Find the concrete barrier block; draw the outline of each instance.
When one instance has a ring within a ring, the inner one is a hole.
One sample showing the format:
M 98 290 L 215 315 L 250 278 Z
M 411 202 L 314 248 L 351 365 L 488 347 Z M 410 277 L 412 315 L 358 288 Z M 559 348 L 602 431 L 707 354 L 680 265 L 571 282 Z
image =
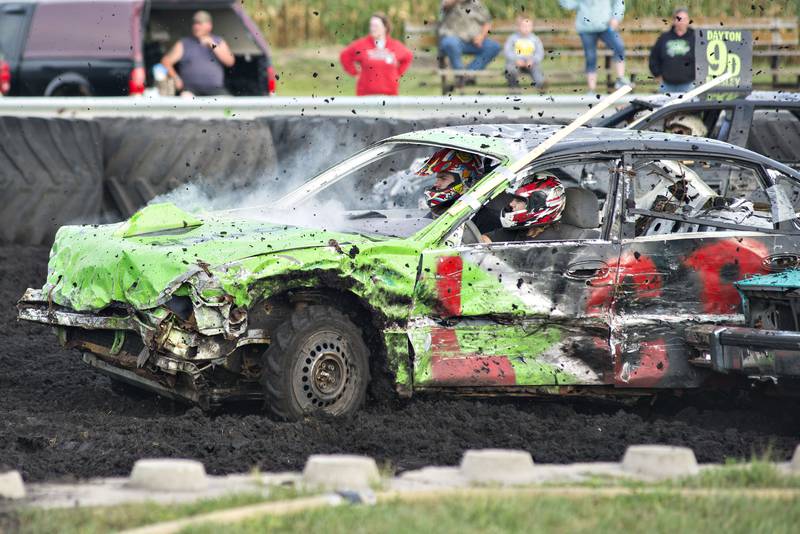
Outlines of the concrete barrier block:
M 628 473 L 649 479 L 658 479 L 675 478 L 699 474 L 699 468 L 693 450 L 689 448 L 663 445 L 636 445 L 628 447 L 622 461 L 622 470 Z
M 26 492 L 22 478 L 19 472 L 14 470 L 3 473 L 0 473 L 0 498 L 11 499 L 21 499 L 26 496 Z
M 140 489 L 159 491 L 201 491 L 207 489 L 209 483 L 204 466 L 201 462 L 185 459 L 164 459 L 146 459 L 138 460 L 134 465 L 128 482 L 128 486 Z
M 482 484 L 522 484 L 534 482 L 536 477 L 532 456 L 528 452 L 519 450 L 491 449 L 469 450 L 465 452 L 460 465 L 460 474 L 471 483 Z
M 356 455 L 311 455 L 306 462 L 303 472 L 303 483 L 309 486 L 318 487 L 335 490 L 352 490 L 367 489 L 380 482 L 380 475 L 375 460 L 369 457 Z
M 792 472 L 796 474 L 800 475 L 800 443 L 796 448 L 791 461 L 790 467 Z

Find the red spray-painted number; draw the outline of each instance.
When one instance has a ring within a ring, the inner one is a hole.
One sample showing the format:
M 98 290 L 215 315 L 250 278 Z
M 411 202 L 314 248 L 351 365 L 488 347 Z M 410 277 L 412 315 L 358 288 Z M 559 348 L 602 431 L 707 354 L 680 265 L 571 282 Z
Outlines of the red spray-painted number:
M 761 242 L 749 239 L 716 241 L 692 253 L 683 264 L 697 272 L 700 278 L 702 304 L 704 313 L 713 314 L 722 314 L 735 313 L 740 304 L 740 296 L 731 283 L 752 274 L 766 273 L 761 262 L 767 254 L 767 247 Z
M 602 278 L 594 279 L 597 287 L 593 288 L 587 300 L 586 309 L 588 315 L 598 315 L 606 312 L 612 304 L 614 293 L 613 277 L 617 276 L 620 282 L 633 285 L 635 289 L 637 299 L 648 299 L 660 297 L 663 281 L 652 259 L 646 256 L 637 255 L 625 251 L 618 261 L 609 263 L 609 273 Z
M 615 360 L 615 381 L 617 386 L 628 387 L 656 387 L 669 371 L 669 358 L 665 341 L 662 337 L 641 342 L 639 346 L 639 359 L 636 364 L 626 369 L 623 361 L 618 354 Z
M 460 256 L 438 257 L 436 271 L 436 280 L 437 296 L 440 307 L 440 313 L 445 316 L 459 316 L 461 313 L 461 291 L 462 281 L 463 261 Z

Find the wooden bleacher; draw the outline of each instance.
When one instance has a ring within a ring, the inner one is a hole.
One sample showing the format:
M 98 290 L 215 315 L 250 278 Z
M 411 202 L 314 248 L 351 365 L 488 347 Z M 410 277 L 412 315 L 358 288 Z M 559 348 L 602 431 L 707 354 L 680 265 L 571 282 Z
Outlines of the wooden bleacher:
M 762 79 L 766 73 L 770 83 L 753 81 L 756 88 L 789 88 L 800 89 L 800 50 L 798 38 L 798 22 L 796 18 L 763 18 L 731 19 L 722 25 L 718 19 L 698 18 L 693 20 L 694 29 L 716 29 L 727 28 L 752 31 L 754 44 L 753 57 L 753 76 Z M 582 65 L 583 51 L 580 39 L 574 27 L 574 18 L 555 20 L 535 20 L 534 31 L 542 41 L 546 51 L 543 67 L 548 86 L 582 85 L 585 81 Z M 440 78 L 443 93 L 449 92 L 457 76 L 467 74 L 476 78 L 477 82 L 473 89 L 506 86 L 503 74 L 504 60 L 501 53 L 485 71 L 456 71 L 447 67 L 446 59 L 438 56 L 435 23 L 420 24 L 406 23 L 404 32 L 406 43 L 415 53 L 415 63 L 424 65 Z M 659 34 L 669 29 L 668 21 L 657 18 L 624 19 L 621 34 L 626 46 L 626 74 L 639 85 L 654 84 L 648 65 L 649 51 Z M 613 85 L 614 77 L 611 62 L 611 51 L 598 43 L 598 77 L 605 75 L 607 85 Z M 515 29 L 514 22 L 495 21 L 490 36 L 502 44 Z M 558 64 L 558 58 L 578 58 L 581 68 L 554 69 Z M 456 90 L 461 93 L 471 90 L 470 85 Z

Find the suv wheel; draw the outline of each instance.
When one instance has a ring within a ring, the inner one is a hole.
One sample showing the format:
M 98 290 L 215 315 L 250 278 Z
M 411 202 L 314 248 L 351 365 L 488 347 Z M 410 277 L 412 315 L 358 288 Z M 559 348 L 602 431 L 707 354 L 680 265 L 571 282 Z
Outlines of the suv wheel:
M 274 415 L 285 420 L 296 420 L 308 414 L 316 412 L 336 416 L 351 415 L 363 404 L 369 379 L 368 351 L 361 332 L 347 316 L 331 306 L 312 305 L 294 311 L 287 320 L 276 329 L 270 347 L 264 352 L 262 367 L 262 381 L 267 409 Z

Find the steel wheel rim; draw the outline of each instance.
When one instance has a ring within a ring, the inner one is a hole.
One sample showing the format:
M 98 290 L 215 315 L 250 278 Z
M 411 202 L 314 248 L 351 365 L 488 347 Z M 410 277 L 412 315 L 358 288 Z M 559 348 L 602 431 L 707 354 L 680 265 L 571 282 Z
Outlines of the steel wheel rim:
M 345 339 L 338 332 L 324 331 L 313 334 L 302 346 L 292 372 L 292 385 L 296 400 L 304 411 L 322 410 L 331 413 L 337 413 L 351 400 L 355 392 L 352 384 L 358 370 L 353 367 L 349 347 Z

